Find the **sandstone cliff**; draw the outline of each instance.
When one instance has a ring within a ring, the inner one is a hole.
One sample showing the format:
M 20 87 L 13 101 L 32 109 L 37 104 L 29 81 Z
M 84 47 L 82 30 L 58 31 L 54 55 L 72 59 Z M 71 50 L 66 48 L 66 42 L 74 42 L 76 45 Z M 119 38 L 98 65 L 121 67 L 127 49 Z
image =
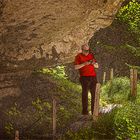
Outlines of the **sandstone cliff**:
M 95 32 L 101 28 L 104 28 L 108 26 L 112 23 L 114 16 L 121 4 L 121 0 L 64 0 L 0 0 L 0 63 L 0 72 L 2 73 L 7 71 L 29 69 L 33 69 L 38 68 L 44 66 L 50 66 L 57 65 L 61 63 L 65 63 L 72 62 L 75 55 L 79 49 L 81 44 L 88 42 Z

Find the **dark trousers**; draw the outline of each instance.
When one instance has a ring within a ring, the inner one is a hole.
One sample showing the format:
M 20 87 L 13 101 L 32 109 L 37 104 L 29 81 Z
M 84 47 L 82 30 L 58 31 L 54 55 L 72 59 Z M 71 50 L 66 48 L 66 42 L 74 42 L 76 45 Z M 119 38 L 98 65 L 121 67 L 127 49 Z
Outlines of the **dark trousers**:
M 95 94 L 97 79 L 95 76 L 82 76 L 80 77 L 80 81 L 82 88 L 82 113 L 83 115 L 87 115 L 88 113 L 88 91 L 90 91 L 91 95 L 91 111 L 93 115 L 94 108 Z

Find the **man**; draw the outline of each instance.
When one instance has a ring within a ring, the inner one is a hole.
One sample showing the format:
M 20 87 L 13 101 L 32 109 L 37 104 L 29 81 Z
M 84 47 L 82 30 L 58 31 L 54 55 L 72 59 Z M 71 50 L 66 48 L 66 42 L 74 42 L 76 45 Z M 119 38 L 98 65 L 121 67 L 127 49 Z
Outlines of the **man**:
M 95 93 L 97 80 L 96 75 L 95 68 L 98 68 L 99 67 L 98 64 L 95 59 L 93 54 L 91 52 L 90 54 L 90 49 L 88 45 L 86 44 L 85 44 L 81 46 L 82 52 L 83 53 L 79 53 L 75 58 L 75 63 L 74 61 L 75 69 L 78 69 L 80 73 L 80 81 L 82 88 L 82 113 L 83 115 L 87 115 L 89 114 L 88 109 L 88 92 L 90 89 L 91 97 L 91 112 L 93 115 L 94 107 Z

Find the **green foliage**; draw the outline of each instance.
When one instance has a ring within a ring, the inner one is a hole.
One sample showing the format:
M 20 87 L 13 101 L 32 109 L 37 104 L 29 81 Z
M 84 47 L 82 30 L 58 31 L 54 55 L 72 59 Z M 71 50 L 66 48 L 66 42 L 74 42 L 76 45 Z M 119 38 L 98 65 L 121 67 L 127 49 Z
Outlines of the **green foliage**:
M 127 118 L 123 117 L 124 118 L 119 121 L 121 122 L 117 122 L 116 125 L 116 136 L 117 134 L 116 138 L 121 140 L 131 138 L 131 140 L 135 140 L 136 138 L 136 132 L 135 134 L 136 127 L 133 123 L 132 120 L 131 120 Z
M 10 107 L 10 109 L 6 110 L 5 115 L 8 117 L 9 121 L 7 121 L 4 128 L 7 135 L 8 133 L 9 137 L 11 135 L 14 133 L 15 127 L 17 124 L 16 119 L 20 117 L 21 117 L 21 111 L 19 111 L 17 104 L 16 102 L 14 105 L 15 106 Z
M 81 129 L 77 132 L 71 132 L 70 130 L 66 132 L 65 136 L 61 139 L 64 140 L 94 140 L 94 137 L 93 128 L 89 127 Z
M 60 78 L 67 79 L 67 75 L 65 73 L 65 66 L 58 66 L 54 68 L 44 68 L 38 71 L 39 72 L 44 74 L 48 74 L 53 76 L 54 77 L 58 78 L 62 79 Z
M 13 136 L 16 129 L 18 129 L 21 133 L 23 130 L 23 138 L 27 134 L 32 137 L 32 136 L 37 135 L 50 135 L 52 132 L 52 96 L 54 96 L 58 99 L 57 104 L 57 129 L 61 131 L 61 130 L 65 129 L 68 124 L 72 123 L 75 118 L 81 113 L 81 87 L 78 85 L 67 80 L 64 73 L 61 76 L 61 71 L 54 72 L 52 69 L 44 69 L 37 72 L 36 71 L 36 75 L 33 75 L 43 82 L 45 82 L 42 84 L 46 84 L 46 82 L 51 82 L 47 85 L 52 85 L 52 88 L 48 88 L 50 89 L 50 91 L 46 91 L 41 93 L 42 94 L 35 93 L 37 94 L 31 94 L 31 96 L 27 96 L 27 98 L 26 103 L 22 102 L 19 101 L 19 97 L 17 100 L 18 102 L 15 104 L 5 112 L 7 119 L 5 123 L 5 130 L 8 135 Z
M 108 139 L 113 139 L 115 137 L 115 133 L 114 124 L 115 115 L 118 109 L 114 109 L 110 112 L 105 114 L 103 114 L 100 116 L 99 116 L 98 120 L 93 123 L 93 130 L 95 135 L 97 139 L 105 139 L 103 138 Z
M 57 85 L 62 93 L 62 91 L 64 92 L 68 92 L 77 94 L 75 93 L 81 93 L 81 86 L 79 86 L 79 85 L 72 82 L 67 79 L 67 75 L 65 73 L 65 66 L 58 66 L 55 68 L 44 68 L 36 72 L 38 72 L 48 76 L 52 76 L 51 77 L 55 82 L 56 80 Z M 63 98 L 65 96 L 64 94 Z
M 128 139 L 128 138 L 132 140 L 136 140 L 138 136 L 138 135 L 137 131 L 138 133 L 140 130 L 140 110 L 139 108 L 140 104 L 135 102 L 126 102 L 128 103 L 124 104 L 122 108 L 118 110 L 118 112 L 116 113 L 114 125 L 115 127 L 116 138 L 119 140 L 121 140 Z
M 59 108 L 59 112 L 58 113 L 60 118 L 60 115 L 62 119 L 63 117 L 63 121 L 68 121 L 66 120 L 70 119 L 70 118 L 72 114 L 68 111 L 70 110 L 67 110 L 64 106 L 60 105 Z M 61 125 L 63 125 L 62 123 Z M 64 116 L 65 116 L 65 117 L 64 118 Z
M 130 92 L 130 82 L 129 78 L 125 77 L 118 77 L 120 78 L 115 78 L 111 81 L 109 81 L 105 84 L 102 86 L 101 91 L 101 98 L 103 101 L 107 101 L 109 103 L 115 103 L 120 104 L 128 100 L 128 99 Z
M 125 49 L 124 52 L 126 50 L 131 53 L 135 56 L 139 58 L 138 59 L 140 58 L 140 48 L 137 48 L 128 44 L 124 44 L 126 45 L 120 46 L 120 48 Z M 123 51 L 123 50 L 122 49 L 122 51 Z
M 93 123 L 93 128 L 91 128 L 93 132 L 96 139 L 111 139 L 124 140 L 128 139 L 133 140 L 139 140 L 140 136 L 140 108 L 139 110 L 140 103 L 140 99 L 138 96 L 138 99 L 132 102 L 128 101 L 128 102 L 122 104 L 122 107 L 117 108 L 112 110 L 111 112 L 104 114 L 100 116 L 99 117 L 97 121 Z
M 109 103 L 105 100 L 104 96 L 103 98 L 100 98 L 99 105 L 101 107 L 107 106 L 108 104 Z
M 34 101 L 32 101 L 32 105 L 35 110 L 36 110 L 37 114 L 39 114 L 41 120 L 42 119 L 43 119 L 46 114 L 46 112 L 47 112 L 51 110 L 51 106 L 49 102 L 41 100 L 41 99 L 37 97 L 38 98 Z
M 50 103 L 46 102 L 48 101 L 42 101 L 40 98 L 36 97 L 38 98 L 34 101 L 32 101 L 32 105 L 37 109 L 35 110 L 41 111 L 45 108 L 49 109 L 50 111 L 51 107 Z
M 140 73 L 140 66 L 136 66 L 125 63 L 130 69 L 137 69 L 138 73 L 139 75 Z
M 115 108 L 112 112 L 105 114 L 104 114 L 101 116 L 99 116 L 98 120 L 94 122 L 93 123 L 92 125 L 86 128 L 82 128 L 78 131 L 76 132 L 72 132 L 69 130 L 67 131 L 65 135 L 62 139 L 63 140 L 94 140 L 103 139 L 101 140 L 106 139 L 114 139 L 115 135 L 114 122 L 114 117 L 116 113 L 117 110 Z
M 137 92 L 136 101 L 139 105 L 140 103 L 140 81 L 138 81 Z
M 126 52 L 124 51 L 130 52 L 128 53 L 135 55 L 133 56 L 138 57 L 139 60 L 140 56 L 140 48 L 138 47 L 133 46 L 128 44 L 126 44 L 119 46 L 114 46 L 101 44 L 101 48 L 102 46 L 105 50 L 106 49 L 107 52 L 110 53 L 113 51 L 113 52 L 117 51 L 121 49 L 121 51 L 123 51 Z
M 15 103 L 15 106 L 11 107 L 7 112 L 6 110 L 6 115 L 10 117 L 14 117 L 22 115 L 21 114 L 21 113 L 17 108 L 17 103 Z
M 140 29 L 140 5 L 137 1 L 136 3 L 136 0 L 133 0 L 131 1 L 125 6 L 120 9 L 118 13 L 117 17 L 119 20 L 124 22 L 128 24 L 130 28 L 130 29 L 136 31 Z
M 80 112 L 81 114 L 81 86 L 78 85 L 72 82 L 67 79 L 67 75 L 65 73 L 64 66 L 59 66 L 55 68 L 42 68 L 44 69 L 37 71 L 40 73 L 44 75 L 44 77 L 46 76 L 53 81 L 56 85 L 56 87 L 55 87 L 57 95 L 54 96 L 58 96 L 59 99 L 62 103 L 59 104 L 57 110 L 57 128 L 60 129 L 65 128 L 66 126 L 66 124 L 68 124 L 72 123 L 73 120 L 75 120 L 77 114 L 78 116 Z
M 14 129 L 13 124 L 9 122 L 10 123 L 5 124 L 5 130 L 8 135 L 12 135 L 14 131 Z

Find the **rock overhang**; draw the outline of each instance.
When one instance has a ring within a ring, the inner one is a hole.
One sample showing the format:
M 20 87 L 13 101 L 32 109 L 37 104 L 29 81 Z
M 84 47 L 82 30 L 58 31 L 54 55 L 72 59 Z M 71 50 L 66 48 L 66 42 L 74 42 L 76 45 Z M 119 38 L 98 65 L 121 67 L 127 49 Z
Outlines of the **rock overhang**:
M 100 0 L 70 0 L 66 1 L 62 0 L 35 0 L 13 0 L 9 1 L 3 0 L 1 4 L 0 33 L 0 66 L 1 64 L 0 72 L 24 70 L 28 69 L 33 70 L 45 66 L 49 67 L 61 64 L 68 63 L 73 61 L 74 57 L 79 50 L 81 45 L 88 42 L 89 40 L 94 34 L 97 31 L 101 28 L 105 28 L 111 24 L 114 18 L 117 11 L 121 5 L 122 1 L 120 0 L 110 0 L 106 1 Z

